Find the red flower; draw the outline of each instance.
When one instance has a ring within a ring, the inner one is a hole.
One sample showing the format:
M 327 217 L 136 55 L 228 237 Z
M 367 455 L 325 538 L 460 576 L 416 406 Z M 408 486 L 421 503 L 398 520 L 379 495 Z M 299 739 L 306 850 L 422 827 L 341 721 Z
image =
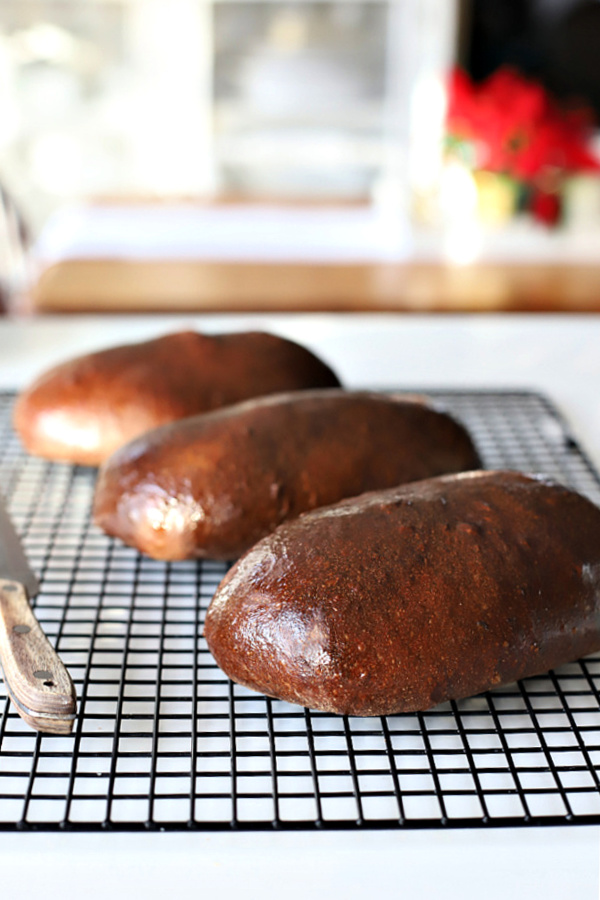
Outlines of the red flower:
M 561 213 L 561 204 L 560 199 L 557 193 L 546 193 L 542 191 L 534 191 L 529 206 L 529 210 L 536 219 L 547 225 L 552 226 L 558 223 Z
M 501 68 L 483 83 L 475 84 L 460 70 L 454 71 L 450 79 L 447 116 L 447 129 L 452 141 L 470 145 L 474 168 L 506 174 L 526 183 L 534 183 L 550 171 L 564 173 L 600 170 L 600 162 L 588 149 L 592 117 L 587 109 L 562 110 L 538 82 L 526 79 L 511 68 Z

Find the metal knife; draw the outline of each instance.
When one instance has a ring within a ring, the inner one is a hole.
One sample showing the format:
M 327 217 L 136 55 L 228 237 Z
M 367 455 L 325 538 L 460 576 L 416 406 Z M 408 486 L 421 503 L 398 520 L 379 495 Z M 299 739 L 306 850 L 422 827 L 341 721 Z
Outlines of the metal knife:
M 21 542 L 0 496 L 0 660 L 8 693 L 19 715 L 32 727 L 41 732 L 66 735 L 71 733 L 76 712 L 76 693 L 71 677 L 37 621 L 29 601 L 38 591 L 38 581 L 28 564 Z

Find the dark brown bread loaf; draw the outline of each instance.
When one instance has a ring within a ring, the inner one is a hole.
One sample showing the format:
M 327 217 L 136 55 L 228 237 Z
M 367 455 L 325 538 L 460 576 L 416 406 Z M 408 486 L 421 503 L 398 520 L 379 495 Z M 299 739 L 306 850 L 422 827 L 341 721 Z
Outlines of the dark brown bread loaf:
M 252 397 L 293 390 L 338 386 L 339 382 L 334 373 L 312 353 L 298 344 L 274 335 L 252 332 L 208 336 L 189 331 L 169 335 L 150 341 L 107 349 L 66 362 L 43 374 L 19 397 L 14 414 L 14 424 L 27 451 L 36 455 L 88 465 L 98 465 L 120 446 L 147 430 L 184 417 L 225 406 Z
M 543 480 L 507 472 L 483 472 L 438 478 L 371 494 L 302 516 L 258 543 L 228 573 L 216 593 L 206 616 L 205 637 L 218 664 L 233 680 L 266 694 L 321 710 L 366 716 L 427 709 L 445 700 L 462 698 L 548 669 L 600 649 L 600 510 L 578 494 Z
M 480 461 L 466 430 L 447 415 L 419 402 L 397 400 L 376 393 L 323 390 L 280 395 L 247 402 L 205 415 L 190 418 L 148 433 L 116 453 L 100 470 L 94 506 L 95 521 L 110 534 L 158 559 L 179 559 L 196 557 L 235 558 L 286 519 L 298 516 L 301 512 L 367 491 L 443 473 L 476 468 Z

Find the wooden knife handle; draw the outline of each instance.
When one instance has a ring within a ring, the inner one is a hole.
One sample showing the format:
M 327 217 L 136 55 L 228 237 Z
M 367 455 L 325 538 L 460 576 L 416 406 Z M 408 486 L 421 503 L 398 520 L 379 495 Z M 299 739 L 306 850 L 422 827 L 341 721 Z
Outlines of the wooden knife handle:
M 37 731 L 59 734 L 71 734 L 76 711 L 76 692 L 70 676 L 56 652 L 49 642 L 34 614 L 23 585 L 17 582 L 0 579 L 0 659 L 8 692 L 20 716 Z

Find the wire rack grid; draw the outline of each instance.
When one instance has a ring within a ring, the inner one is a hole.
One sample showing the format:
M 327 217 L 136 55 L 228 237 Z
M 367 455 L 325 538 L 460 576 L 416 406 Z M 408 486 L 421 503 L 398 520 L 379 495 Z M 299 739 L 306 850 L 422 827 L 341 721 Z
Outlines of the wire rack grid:
M 71 672 L 79 697 L 78 717 L 71 737 L 43 735 L 30 730 L 12 709 L 0 682 L 0 830 L 285 829 L 427 828 L 600 823 L 600 654 L 464 701 L 447 703 L 425 713 L 361 719 L 323 714 L 264 697 L 231 683 L 215 665 L 202 636 L 203 615 L 226 567 L 216 562 L 159 563 L 103 535 L 89 520 L 95 473 L 87 468 L 51 463 L 25 456 L 9 424 L 13 394 L 0 394 L 0 483 L 33 567 L 41 577 L 41 589 L 35 601 L 36 614 Z M 600 503 L 600 481 L 563 421 L 546 399 L 528 392 L 428 392 L 468 426 L 488 467 L 545 472 Z

